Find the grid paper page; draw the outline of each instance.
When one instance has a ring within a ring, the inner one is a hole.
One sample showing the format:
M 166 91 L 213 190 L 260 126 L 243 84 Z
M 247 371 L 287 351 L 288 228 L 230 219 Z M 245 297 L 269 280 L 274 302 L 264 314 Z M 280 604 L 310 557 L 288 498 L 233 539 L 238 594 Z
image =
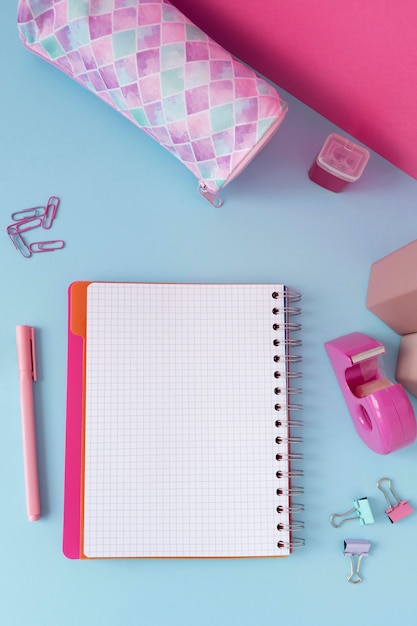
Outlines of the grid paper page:
M 279 285 L 206 285 L 119 283 L 93 283 L 88 287 L 87 306 L 86 407 L 84 479 L 84 554 L 89 557 L 164 557 L 267 556 L 287 554 L 289 549 L 277 547 L 278 541 L 289 542 L 288 532 L 276 529 L 278 521 L 288 529 L 288 480 L 286 462 L 276 460 L 277 451 L 288 452 L 287 439 L 277 445 L 275 378 L 273 372 L 280 370 L 279 386 L 286 394 L 284 309 L 283 288 Z M 271 297 L 274 290 L 280 293 L 278 300 Z M 277 478 L 277 470 L 282 469 L 283 477 Z M 281 325 L 279 330 L 273 330 L 273 323 Z M 276 494 L 279 487 L 283 489 L 284 495 Z M 280 346 L 273 343 L 278 337 Z

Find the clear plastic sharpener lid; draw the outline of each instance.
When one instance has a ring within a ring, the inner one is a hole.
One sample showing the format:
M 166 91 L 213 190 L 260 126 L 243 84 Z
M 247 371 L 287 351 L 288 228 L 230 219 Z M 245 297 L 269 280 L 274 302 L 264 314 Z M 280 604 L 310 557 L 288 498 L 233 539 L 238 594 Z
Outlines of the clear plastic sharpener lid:
M 362 174 L 370 156 L 369 151 L 363 147 L 356 144 L 346 138 L 334 133 L 328 136 L 317 157 L 316 161 L 319 166 L 336 176 L 350 182 L 357 181 Z

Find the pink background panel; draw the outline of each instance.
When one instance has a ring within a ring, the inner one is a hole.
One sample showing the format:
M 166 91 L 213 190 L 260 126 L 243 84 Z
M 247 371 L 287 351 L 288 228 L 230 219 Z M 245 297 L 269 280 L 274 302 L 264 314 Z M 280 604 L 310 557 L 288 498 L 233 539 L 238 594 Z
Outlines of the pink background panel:
M 351 0 L 347 3 L 334 2 L 334 0 L 292 0 L 288 2 L 277 0 L 265 0 L 261 4 L 246 0 L 206 0 L 198 2 L 194 0 L 172 0 L 174 4 L 211 36 L 239 58 L 354 137 L 417 179 L 417 151 L 416 147 L 417 127 L 417 3 L 413 0 Z

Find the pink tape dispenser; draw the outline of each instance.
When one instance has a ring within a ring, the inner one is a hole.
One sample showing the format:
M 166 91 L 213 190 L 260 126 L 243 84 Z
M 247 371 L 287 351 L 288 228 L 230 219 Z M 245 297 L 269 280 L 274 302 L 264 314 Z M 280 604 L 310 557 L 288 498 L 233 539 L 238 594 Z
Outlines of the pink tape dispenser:
M 416 419 L 409 399 L 402 385 L 394 384 L 383 375 L 379 367 L 378 358 L 385 353 L 385 347 L 379 342 L 358 331 L 325 343 L 325 347 L 334 370 L 358 434 L 369 448 L 380 454 L 387 454 L 411 444 L 416 439 L 417 431 Z

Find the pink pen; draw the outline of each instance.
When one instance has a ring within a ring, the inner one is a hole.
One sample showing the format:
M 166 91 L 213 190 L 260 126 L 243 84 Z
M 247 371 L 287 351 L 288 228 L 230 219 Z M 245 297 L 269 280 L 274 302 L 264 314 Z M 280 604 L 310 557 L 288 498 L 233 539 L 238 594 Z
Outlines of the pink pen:
M 22 427 L 25 482 L 26 486 L 26 498 L 27 512 L 29 521 L 37 521 L 40 517 L 40 505 L 38 481 L 37 459 L 33 393 L 33 381 L 37 380 L 35 353 L 35 338 L 34 328 L 24 325 L 16 326 L 17 348 L 20 392 Z

